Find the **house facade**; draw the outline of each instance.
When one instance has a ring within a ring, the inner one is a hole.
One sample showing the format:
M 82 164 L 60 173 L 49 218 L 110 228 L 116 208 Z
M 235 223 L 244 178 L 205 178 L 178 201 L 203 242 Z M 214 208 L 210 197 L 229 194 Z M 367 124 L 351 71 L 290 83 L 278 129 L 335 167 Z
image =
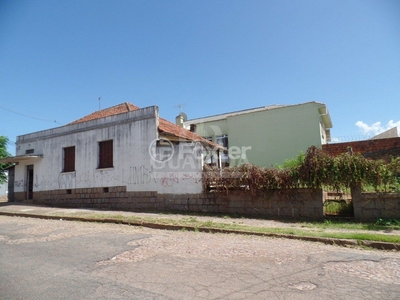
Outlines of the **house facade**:
M 81 198 L 90 193 L 90 197 L 99 198 L 112 191 L 115 198 L 121 196 L 115 191 L 134 192 L 151 192 L 165 194 L 197 194 L 202 192 L 201 180 L 203 163 L 203 153 L 205 148 L 218 150 L 218 146 L 158 116 L 158 107 L 154 106 L 141 109 L 129 103 L 123 103 L 116 106 L 98 111 L 64 126 L 16 137 L 16 157 L 7 158 L 2 162 L 13 162 L 13 200 L 20 201 L 42 198 L 56 198 L 63 194 L 67 198 L 79 193 Z
M 229 149 L 222 159 L 224 165 L 237 166 L 245 163 L 249 163 L 263 167 L 269 167 L 281 164 L 287 159 L 295 158 L 301 151 L 305 152 L 312 145 L 319 147 L 329 142 L 332 125 L 331 117 L 325 104 L 316 102 L 308 102 L 303 104 L 291 105 L 274 105 L 201 118 L 185 120 L 186 116 L 182 114 L 176 118 L 176 124 L 193 131 L 205 138 Z M 210 155 L 205 161 L 212 164 L 216 159 Z

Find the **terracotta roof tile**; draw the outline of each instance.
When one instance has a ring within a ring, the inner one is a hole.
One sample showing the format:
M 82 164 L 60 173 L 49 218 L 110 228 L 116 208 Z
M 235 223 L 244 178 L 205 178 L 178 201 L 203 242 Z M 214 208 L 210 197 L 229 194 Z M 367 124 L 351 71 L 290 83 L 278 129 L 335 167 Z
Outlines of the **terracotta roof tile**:
M 96 111 L 86 116 L 74 121 L 68 124 L 75 124 L 89 121 L 114 115 L 125 113 L 131 111 L 137 110 L 140 108 L 130 103 L 126 102 L 121 104 L 108 108 L 102 110 Z
M 159 118 L 159 132 L 181 139 L 190 141 L 201 142 L 205 146 L 220 149 L 225 149 L 218 144 L 209 141 L 198 135 L 192 132 L 162 118 Z M 89 121 L 110 116 L 124 113 L 140 109 L 140 108 L 130 103 L 126 102 L 121 104 L 108 108 L 94 112 L 86 116 L 74 121 L 68 124 L 75 124 Z
M 226 149 L 221 146 L 213 142 L 207 140 L 199 135 L 170 122 L 165 119 L 161 118 L 159 118 L 159 131 L 168 135 L 171 135 L 178 138 L 191 141 L 200 142 L 204 145 L 210 147 L 224 150 Z

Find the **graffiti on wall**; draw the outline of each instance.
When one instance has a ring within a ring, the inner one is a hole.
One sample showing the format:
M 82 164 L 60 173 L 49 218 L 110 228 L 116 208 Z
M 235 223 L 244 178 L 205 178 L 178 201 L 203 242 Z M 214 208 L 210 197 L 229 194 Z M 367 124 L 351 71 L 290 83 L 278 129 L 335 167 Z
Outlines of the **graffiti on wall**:
M 59 181 L 56 179 L 50 180 L 44 177 L 46 176 L 42 175 L 40 179 L 36 174 L 35 176 L 35 187 L 38 188 L 40 187 L 42 190 L 49 189 L 53 189 L 57 187 L 56 183 Z
M 95 172 L 96 180 L 97 185 L 103 186 L 112 185 L 115 183 L 119 183 L 120 181 L 120 176 L 115 176 L 112 172 L 100 170 L 100 172 Z
M 175 184 L 179 184 L 179 176 L 177 172 L 165 172 L 163 176 L 161 178 L 161 185 L 165 187 L 170 187 L 174 185 Z
M 183 184 L 191 183 L 198 184 L 201 182 L 201 174 L 198 172 L 188 172 L 184 173 L 180 172 L 164 172 L 160 179 L 160 184 L 165 187 L 170 187 L 180 183 Z
M 14 180 L 14 185 L 15 187 L 19 187 L 24 186 L 24 180 L 16 180 L 15 182 Z
M 130 185 L 144 185 L 148 184 L 152 182 L 157 183 L 156 179 L 152 170 L 147 168 L 143 165 L 139 165 L 141 166 L 133 166 L 129 167 L 129 171 L 124 173 L 124 178 L 123 183 Z
M 115 175 L 113 171 L 105 170 L 86 171 L 81 173 L 77 172 L 59 173 L 57 177 L 49 175 L 41 175 L 35 174 L 34 187 L 39 190 L 66 189 L 71 189 L 83 187 L 110 186 L 117 185 L 137 185 L 135 186 L 158 185 L 167 188 L 181 184 L 182 185 L 201 184 L 201 172 L 183 172 L 175 171 L 167 172 L 163 171 L 155 172 L 152 167 L 147 167 L 144 165 L 138 165 L 136 166 L 129 166 L 123 169 L 122 174 Z M 23 180 L 14 180 L 14 186 L 18 188 L 24 187 L 25 181 Z
M 201 181 L 201 174 L 198 172 L 194 173 L 183 173 L 182 176 L 182 180 L 187 181 L 191 181 L 196 184 L 200 183 Z
M 78 185 L 86 187 L 92 187 L 92 179 L 89 171 L 86 171 L 77 176 L 76 183 Z
M 36 174 L 35 177 L 35 187 L 43 190 L 60 189 L 68 189 L 75 188 L 76 186 L 76 177 L 75 173 L 61 173 L 57 178 L 53 179 L 46 178 L 43 174 L 40 179 Z
M 68 189 L 75 188 L 76 186 L 76 174 L 74 173 L 68 173 L 64 174 L 60 174 L 57 181 L 58 187 L 60 189 Z

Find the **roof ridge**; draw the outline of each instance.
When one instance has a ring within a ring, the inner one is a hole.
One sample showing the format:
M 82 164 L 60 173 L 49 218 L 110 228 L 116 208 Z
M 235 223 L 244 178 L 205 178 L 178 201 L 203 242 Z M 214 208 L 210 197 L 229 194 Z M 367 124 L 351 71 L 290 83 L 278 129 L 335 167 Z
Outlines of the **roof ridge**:
M 121 103 L 105 108 L 97 111 L 102 111 L 107 110 L 120 106 L 124 105 L 126 102 L 125 103 Z
M 204 119 L 220 118 L 233 116 L 245 114 L 252 113 L 260 111 L 267 110 L 286 108 L 296 106 L 304 105 L 312 103 L 313 104 L 318 104 L 327 105 L 325 104 L 320 102 L 314 101 L 310 101 L 306 102 L 293 104 L 274 104 L 268 105 L 252 108 L 245 109 L 223 113 L 201 117 L 200 117 L 189 119 L 186 122 L 194 121 Z
M 239 110 L 230 112 L 217 114 L 204 117 L 200 117 L 186 120 L 188 121 L 192 121 L 200 119 L 215 118 L 227 116 L 230 116 L 243 114 L 256 112 L 262 110 L 268 110 L 273 109 L 286 107 L 291 105 L 279 104 L 271 104 L 273 105 L 269 105 L 252 108 Z
M 119 114 L 133 111 L 140 108 L 131 103 L 127 102 L 123 102 L 110 107 L 104 108 L 105 109 L 95 111 L 70 123 L 68 124 L 74 124 L 84 122 L 101 118 Z

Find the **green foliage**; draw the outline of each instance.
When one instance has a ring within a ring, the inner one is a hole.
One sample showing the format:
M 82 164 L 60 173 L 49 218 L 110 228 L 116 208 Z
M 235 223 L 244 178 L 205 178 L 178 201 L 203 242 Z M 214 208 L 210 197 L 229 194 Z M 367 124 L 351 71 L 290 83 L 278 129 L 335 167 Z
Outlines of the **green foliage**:
M 353 205 L 350 203 L 345 203 L 347 202 L 343 200 L 341 201 L 327 201 L 324 203 L 325 213 L 329 215 L 353 215 Z
M 377 192 L 400 191 L 400 158 L 393 159 L 388 165 L 383 161 L 366 159 L 362 155 L 349 153 L 334 157 L 323 152 L 312 145 L 305 154 L 300 154 L 294 159 L 285 161 L 283 165 L 277 168 L 270 169 L 262 168 L 249 164 L 231 168 L 219 169 L 205 166 L 203 174 L 203 182 L 205 190 L 212 188 L 219 192 L 224 192 L 228 193 L 229 190 L 239 190 L 248 189 L 253 194 L 273 189 L 281 189 L 305 187 L 310 188 L 320 188 L 325 187 L 335 190 L 344 190 L 354 186 L 366 187 L 371 186 Z
M 289 159 L 284 160 L 284 163 L 281 165 L 277 165 L 277 169 L 294 169 L 298 167 L 303 164 L 305 157 L 305 156 L 304 152 L 301 151 L 295 158 Z
M 5 158 L 11 156 L 11 154 L 7 152 L 7 148 L 8 138 L 4 136 L 0 136 L 0 159 L 3 158 Z M 7 177 L 5 169 L 11 165 L 9 164 L 0 164 L 0 184 L 1 184 L 7 181 Z
M 389 188 L 391 191 L 400 193 L 400 157 L 399 157 L 392 159 L 392 160 L 387 166 L 389 172 L 389 176 L 391 176 L 394 178 L 392 179 L 394 180 L 390 181 Z
M 384 226 L 400 226 L 400 220 L 396 219 L 384 219 L 380 218 L 376 221 L 375 225 Z

